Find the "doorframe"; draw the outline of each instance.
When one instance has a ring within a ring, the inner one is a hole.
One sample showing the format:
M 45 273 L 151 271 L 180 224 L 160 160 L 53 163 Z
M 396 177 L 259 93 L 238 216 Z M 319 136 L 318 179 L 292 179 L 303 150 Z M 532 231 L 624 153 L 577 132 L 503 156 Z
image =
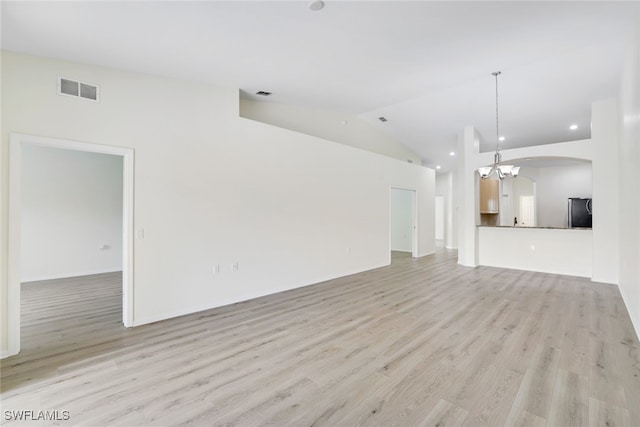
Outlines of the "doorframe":
M 412 193 L 412 210 L 411 208 L 412 216 L 412 258 L 418 258 L 418 194 L 416 189 L 397 186 L 390 186 L 389 193 L 389 224 L 388 222 L 389 230 L 389 265 L 391 262 L 391 242 L 392 244 L 391 235 L 392 207 L 392 194 L 393 190 L 397 190 L 408 191 Z
M 21 208 L 22 146 L 27 145 L 77 151 L 115 155 L 123 157 L 123 188 L 122 259 L 123 323 L 125 327 L 133 327 L 134 315 L 133 246 L 134 166 L 134 149 L 52 138 L 16 133 L 10 133 L 9 160 L 9 201 L 8 224 L 8 279 L 7 298 L 8 308 L 7 313 L 8 341 L 7 356 L 18 354 L 20 350 L 21 326 L 20 322 L 21 308 L 21 296 L 20 291 L 21 279 L 20 264 L 21 242 Z

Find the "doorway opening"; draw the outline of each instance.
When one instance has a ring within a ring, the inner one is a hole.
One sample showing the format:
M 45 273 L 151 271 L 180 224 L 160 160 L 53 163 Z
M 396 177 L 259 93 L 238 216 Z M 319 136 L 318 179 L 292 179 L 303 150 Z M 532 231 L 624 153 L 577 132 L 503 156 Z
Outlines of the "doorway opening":
M 418 255 L 417 234 L 417 212 L 416 191 L 411 189 L 395 188 L 390 188 L 390 263 L 396 259 L 412 257 L 416 259 Z
M 118 197 L 122 198 L 119 227 L 121 237 L 114 240 L 119 247 L 111 247 L 107 242 L 92 249 L 103 254 L 113 253 L 120 260 L 110 261 L 122 268 L 122 322 L 126 327 L 133 326 L 133 184 L 133 167 L 134 153 L 131 149 L 12 133 L 10 137 L 9 170 L 10 177 L 9 192 L 9 236 L 8 289 L 8 311 L 7 315 L 8 331 L 8 356 L 19 353 L 21 346 L 21 284 L 24 279 L 45 279 L 47 275 L 43 270 L 32 269 L 26 259 L 34 254 L 25 253 L 25 239 L 30 248 L 34 249 L 33 241 L 28 239 L 37 239 L 44 229 L 36 230 L 32 236 L 26 235 L 22 226 L 28 222 L 33 223 L 32 218 L 26 217 L 31 213 L 29 208 L 23 208 L 23 201 L 26 194 L 23 179 L 29 179 L 25 173 L 27 169 L 25 151 L 36 152 L 40 149 L 49 149 L 64 150 L 80 157 L 87 154 L 106 154 L 117 157 L 117 164 L 121 165 L 120 174 L 121 181 Z M 57 205 L 72 213 L 83 209 L 56 201 Z M 72 238 L 57 241 L 57 245 L 62 252 Z M 50 278 L 55 277 L 57 273 L 49 271 Z M 79 273 L 91 273 L 90 265 L 87 270 Z M 44 252 L 35 256 L 43 258 Z M 73 217 L 65 220 L 73 222 Z

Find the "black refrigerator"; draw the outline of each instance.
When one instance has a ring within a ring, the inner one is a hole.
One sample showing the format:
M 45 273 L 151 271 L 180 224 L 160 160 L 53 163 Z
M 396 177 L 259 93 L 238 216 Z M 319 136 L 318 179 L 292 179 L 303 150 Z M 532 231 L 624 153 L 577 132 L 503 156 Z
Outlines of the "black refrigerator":
M 592 198 L 568 198 L 568 228 L 592 228 Z

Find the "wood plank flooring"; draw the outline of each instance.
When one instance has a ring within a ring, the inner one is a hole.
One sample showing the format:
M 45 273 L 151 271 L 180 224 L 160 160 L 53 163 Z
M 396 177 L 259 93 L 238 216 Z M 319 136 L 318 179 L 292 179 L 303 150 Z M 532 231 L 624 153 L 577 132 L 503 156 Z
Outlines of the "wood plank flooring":
M 640 346 L 617 288 L 580 278 L 484 267 L 473 269 L 457 266 L 455 252 L 440 249 L 436 255 L 415 260 L 404 254 L 395 254 L 391 266 L 295 290 L 132 329 L 121 327 L 120 275 L 110 274 L 23 284 L 23 352 L 1 362 L 1 394 L 3 410 L 69 410 L 70 421 L 58 421 L 57 425 L 346 426 L 640 426 Z M 14 424 L 2 413 L 3 423 Z

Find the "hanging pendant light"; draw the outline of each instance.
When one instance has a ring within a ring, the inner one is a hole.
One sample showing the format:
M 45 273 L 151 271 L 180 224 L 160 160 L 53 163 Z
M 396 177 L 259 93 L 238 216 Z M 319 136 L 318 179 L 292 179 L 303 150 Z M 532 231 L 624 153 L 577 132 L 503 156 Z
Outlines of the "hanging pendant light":
M 492 166 L 488 167 L 481 167 L 477 170 L 481 178 L 484 179 L 490 178 L 494 174 L 501 180 L 507 177 L 517 177 L 520 168 L 512 165 L 501 165 L 501 155 L 499 149 L 500 136 L 499 132 L 498 85 L 498 76 L 502 73 L 498 71 L 491 73 L 495 77 L 496 97 L 496 151 L 494 155 L 494 162 Z

